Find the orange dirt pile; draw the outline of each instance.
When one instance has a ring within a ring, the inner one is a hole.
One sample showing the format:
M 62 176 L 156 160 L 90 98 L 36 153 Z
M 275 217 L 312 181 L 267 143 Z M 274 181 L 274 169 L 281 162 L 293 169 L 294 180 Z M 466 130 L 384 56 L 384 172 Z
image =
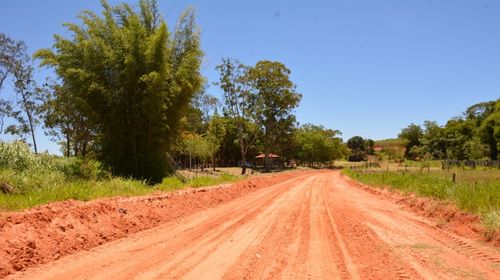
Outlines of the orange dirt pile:
M 78 251 L 91 249 L 104 243 L 124 237 L 130 234 L 152 228 L 162 223 L 192 214 L 205 209 L 210 208 L 258 189 L 304 174 L 303 172 L 292 172 L 269 176 L 262 176 L 254 177 L 233 184 L 214 187 L 181 190 L 176 192 L 128 198 L 120 197 L 84 202 L 73 200 L 53 203 L 32 208 L 22 212 L 4 213 L 0 216 L 0 277 L 22 270 L 37 264 L 47 263 Z

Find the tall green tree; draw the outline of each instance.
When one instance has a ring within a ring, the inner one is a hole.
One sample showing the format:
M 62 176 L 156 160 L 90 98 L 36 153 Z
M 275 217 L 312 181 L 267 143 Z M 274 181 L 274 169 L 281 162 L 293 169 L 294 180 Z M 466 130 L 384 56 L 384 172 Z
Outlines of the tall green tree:
M 475 124 L 478 130 L 477 135 L 483 144 L 487 146 L 488 148 L 489 157 L 493 160 L 498 160 L 498 146 L 500 142 L 495 135 L 495 128 L 498 124 L 492 121 L 490 115 L 495 114 L 497 109 L 496 106 L 497 101 L 490 101 L 488 102 L 484 102 L 478 103 L 468 108 L 464 113 L 466 120 Z
M 17 135 L 23 138 L 24 135 L 29 133 L 31 137 L 33 146 L 35 153 L 38 153 L 35 131 L 35 127 L 39 124 L 39 119 L 43 88 L 38 87 L 33 77 L 33 68 L 30 64 L 28 56 L 25 61 L 22 62 L 21 67 L 14 72 L 15 78 L 14 88 L 16 92 L 15 107 L 20 108 L 19 110 L 11 110 L 11 116 L 18 122 L 6 128 L 6 131 L 14 135 Z
M 30 56 L 27 53 L 27 48 L 24 42 L 14 40 L 0 32 L 0 93 L 1 93 L 3 85 L 9 76 L 11 77 L 14 85 L 15 97 L 10 99 L 0 94 L 0 133 L 3 133 L 4 122 L 4 118 L 10 118 L 14 120 L 14 123 L 8 126 L 5 131 L 14 135 L 17 135 L 24 139 L 25 134 L 30 134 L 35 153 L 37 153 L 37 144 L 35 134 L 35 128 L 39 121 L 39 117 L 43 89 L 37 86 L 33 76 L 33 69 Z
M 419 140 L 424 147 L 425 153 L 429 153 L 433 158 L 438 159 L 442 159 L 446 157 L 446 132 L 444 128 L 438 125 L 438 123 L 434 121 L 424 121 L 424 130 L 422 138 Z
M 414 155 L 416 153 L 411 153 L 412 148 L 414 152 L 418 147 L 422 146 L 421 141 L 422 138 L 424 133 L 423 132 L 422 128 L 418 125 L 412 123 L 408 127 L 404 128 L 398 136 L 403 142 L 405 147 L 405 157 L 408 158 L 412 158 L 412 154 Z
M 293 110 L 298 106 L 302 96 L 296 90 L 296 86 L 290 79 L 291 72 L 284 64 L 274 61 L 264 61 L 257 62 L 255 66 L 249 69 L 247 74 L 248 80 L 252 90 L 251 101 L 254 111 L 253 116 L 256 124 L 262 132 L 263 137 L 262 141 L 265 155 L 265 169 L 269 170 L 269 155 L 274 148 L 277 148 L 277 144 L 283 135 L 294 130 L 296 119 Z
M 172 34 L 170 33 L 165 20 L 161 17 L 155 0 L 139 0 L 139 11 L 125 3 L 114 7 L 102 0 L 103 12 L 101 17 L 87 10 L 80 15 L 81 25 L 69 23 L 64 24 L 73 35 L 67 38 L 56 34 L 53 49 L 43 49 L 38 51 L 35 56 L 42 60 L 42 65 L 53 67 L 72 99 L 82 101 L 77 109 L 88 119 L 89 125 L 96 133 L 94 140 L 101 160 L 110 167 L 114 174 L 146 179 L 156 182 L 161 180 L 168 171 L 168 152 L 177 136 L 180 122 L 194 95 L 202 88 L 203 80 L 200 71 L 202 55 L 198 28 L 195 22 L 194 10 L 190 8 L 183 12 Z
M 252 92 L 250 90 L 250 85 L 248 79 L 248 75 L 249 67 L 234 59 L 224 58 L 221 64 L 215 68 L 219 73 L 220 77 L 219 82 L 215 83 L 223 90 L 223 106 L 224 114 L 231 118 L 237 130 L 237 139 L 239 146 L 242 165 L 242 176 L 246 173 L 247 154 L 249 150 L 253 145 L 257 139 L 258 134 L 255 125 L 251 122 L 254 112 Z
M 467 121 L 461 118 L 456 118 L 448 121 L 445 127 L 446 135 L 446 158 L 451 159 L 465 160 L 468 159 L 465 150 L 465 148 L 468 142 L 473 141 L 476 130 L 476 126 L 473 122 Z
M 488 142 L 490 147 L 490 158 L 494 160 L 498 160 L 498 152 L 500 148 L 500 98 L 495 103 L 494 108 L 491 113 L 485 119 L 480 129 L 486 132 L 487 138 L 490 137 Z

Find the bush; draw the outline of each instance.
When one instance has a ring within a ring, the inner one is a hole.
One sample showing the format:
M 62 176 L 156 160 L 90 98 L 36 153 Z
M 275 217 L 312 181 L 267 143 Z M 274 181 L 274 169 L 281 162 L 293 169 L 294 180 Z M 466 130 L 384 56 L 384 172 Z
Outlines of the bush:
M 92 159 L 67 158 L 65 162 L 61 167 L 66 176 L 79 178 L 91 180 L 98 180 L 108 178 L 112 175 L 106 170 L 105 170 L 100 162 Z
M 0 140 L 0 168 L 9 168 L 17 170 L 24 170 L 34 166 L 40 163 L 35 156 L 31 151 L 28 145 L 22 142 L 18 141 L 10 143 L 2 142 Z
M 185 184 L 180 178 L 176 176 L 171 176 L 173 177 L 165 177 L 162 181 L 162 183 L 158 185 L 158 189 L 165 191 L 168 191 L 178 189 L 184 186 Z

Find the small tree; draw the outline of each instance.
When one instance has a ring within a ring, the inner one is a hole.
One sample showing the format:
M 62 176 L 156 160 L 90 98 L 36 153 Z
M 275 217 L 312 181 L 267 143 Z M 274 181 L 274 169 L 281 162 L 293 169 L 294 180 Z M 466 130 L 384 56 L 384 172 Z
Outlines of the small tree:
M 349 156 L 349 160 L 352 161 L 361 161 L 366 160 L 367 152 L 367 146 L 365 140 L 360 136 L 355 136 L 350 138 L 347 142 L 347 146 L 351 151 L 351 155 Z
M 319 126 L 310 124 L 306 124 L 297 129 L 295 134 L 297 146 L 296 151 L 297 153 L 296 158 L 303 163 L 307 163 L 310 165 L 314 165 L 314 163 L 319 163 L 323 164 L 330 163 L 347 155 L 347 150 L 345 146 L 342 142 L 342 139 L 337 136 L 340 135 L 340 131 L 327 129 L 322 126 Z
M 410 154 L 411 149 L 415 146 L 420 148 L 421 144 L 421 140 L 423 136 L 423 132 L 422 128 L 418 125 L 414 124 L 410 124 L 407 128 L 404 128 L 398 136 L 403 142 L 405 146 L 405 157 L 408 158 L 413 158 Z
M 206 137 L 209 143 L 209 149 L 212 155 L 212 162 L 214 172 L 216 169 L 216 154 L 219 149 L 226 134 L 226 131 L 224 118 L 222 118 L 216 113 L 209 121 L 207 130 Z

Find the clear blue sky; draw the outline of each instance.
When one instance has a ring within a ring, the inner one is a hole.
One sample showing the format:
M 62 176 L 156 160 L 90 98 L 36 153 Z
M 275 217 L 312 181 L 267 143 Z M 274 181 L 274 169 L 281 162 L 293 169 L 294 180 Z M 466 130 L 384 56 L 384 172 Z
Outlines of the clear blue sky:
M 292 70 L 292 78 L 303 95 L 302 103 L 296 112 L 300 122 L 320 124 L 342 131 L 344 139 L 357 135 L 379 139 L 395 137 L 402 128 L 413 122 L 420 123 L 428 119 L 444 124 L 449 118 L 459 115 L 467 107 L 477 102 L 500 98 L 500 0 L 363 0 L 297 1 L 274 0 L 242 1 L 229 0 L 215 1 L 159 0 L 161 12 L 173 26 L 181 10 L 190 5 L 197 8 L 198 22 L 201 27 L 203 48 L 206 53 L 202 71 L 211 84 L 218 78 L 214 68 L 224 56 L 236 58 L 248 65 L 262 59 L 281 61 Z M 77 22 L 76 14 L 85 9 L 100 12 L 99 0 L 53 0 L 47 1 L 9 0 L 0 3 L 0 31 L 27 43 L 30 51 L 51 46 L 53 33 L 64 34 L 63 22 Z M 40 133 L 41 150 L 56 152 L 59 148 Z M 208 90 L 217 96 L 220 92 L 214 85 Z M 109 1 L 114 4 L 122 1 Z

